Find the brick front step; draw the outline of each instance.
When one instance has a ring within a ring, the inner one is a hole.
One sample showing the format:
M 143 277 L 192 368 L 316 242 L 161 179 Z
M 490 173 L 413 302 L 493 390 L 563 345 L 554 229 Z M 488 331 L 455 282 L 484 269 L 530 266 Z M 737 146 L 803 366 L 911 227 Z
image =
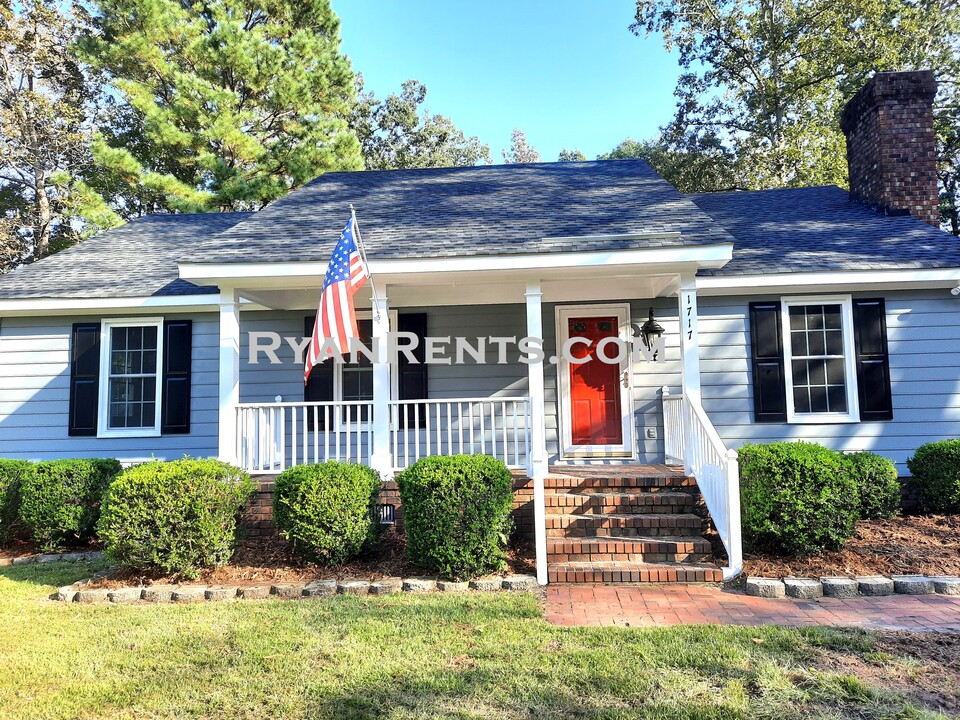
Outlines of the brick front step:
M 597 537 L 578 539 L 547 540 L 548 563 L 585 562 L 630 562 L 653 563 L 676 562 L 696 563 L 709 562 L 712 558 L 712 549 L 710 543 L 702 538 L 682 537 L 644 537 L 638 538 Z
M 692 564 L 608 562 L 567 562 L 548 565 L 548 582 L 553 583 L 685 583 L 722 582 L 722 570 L 712 563 Z
M 631 488 L 641 489 L 646 492 L 656 492 L 683 489 L 697 490 L 696 482 L 693 478 L 680 476 L 672 476 L 582 477 L 555 475 L 544 478 L 544 489 L 560 489 L 568 492 L 575 491 L 583 492 L 606 491 L 616 492 Z
M 624 537 L 647 536 L 700 536 L 703 530 L 703 520 L 699 516 L 689 513 L 669 513 L 665 514 L 650 513 L 646 514 L 597 514 L 579 515 L 573 514 L 549 515 L 545 518 L 548 538 L 572 538 L 605 536 Z
M 632 514 L 663 513 L 675 513 L 690 512 L 694 502 L 694 496 L 689 493 L 666 492 L 652 493 L 623 493 L 606 492 L 585 494 L 577 493 L 564 493 L 546 494 L 545 499 L 546 513 L 551 514 L 625 513 Z

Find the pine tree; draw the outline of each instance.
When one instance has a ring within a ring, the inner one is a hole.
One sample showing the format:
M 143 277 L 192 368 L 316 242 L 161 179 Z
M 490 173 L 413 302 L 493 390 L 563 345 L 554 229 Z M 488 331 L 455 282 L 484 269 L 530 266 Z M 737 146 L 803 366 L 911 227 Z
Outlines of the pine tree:
M 339 20 L 326 0 L 214 0 L 194 4 L 168 0 L 99 0 L 98 31 L 82 43 L 83 56 L 106 76 L 127 106 L 94 147 L 94 154 L 104 171 L 101 181 L 105 194 L 122 196 L 118 204 L 125 216 L 172 210 L 223 210 L 256 209 L 326 171 L 362 169 L 359 143 L 346 122 L 354 95 L 354 78 L 349 61 L 340 51 Z

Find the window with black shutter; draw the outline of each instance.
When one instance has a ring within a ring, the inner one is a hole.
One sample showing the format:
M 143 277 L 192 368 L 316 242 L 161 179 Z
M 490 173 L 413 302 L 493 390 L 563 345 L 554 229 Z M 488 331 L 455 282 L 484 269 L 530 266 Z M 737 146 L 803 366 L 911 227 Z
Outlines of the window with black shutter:
M 192 349 L 192 320 L 163 321 L 160 317 L 74 324 L 71 340 L 71 376 L 69 406 L 69 434 L 73 436 L 149 436 L 163 433 L 185 434 L 190 432 L 190 412 Z
M 750 303 L 751 350 L 754 394 L 754 417 L 757 422 L 841 422 L 887 420 L 892 419 L 892 408 L 883 299 L 853 299 L 849 296 L 786 297 L 779 301 Z

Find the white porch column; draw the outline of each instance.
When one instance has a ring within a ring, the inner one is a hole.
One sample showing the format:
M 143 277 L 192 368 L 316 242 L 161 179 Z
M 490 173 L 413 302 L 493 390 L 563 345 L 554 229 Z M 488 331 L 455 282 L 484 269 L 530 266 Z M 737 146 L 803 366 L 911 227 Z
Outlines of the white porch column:
M 682 391 L 684 399 L 682 409 L 684 440 L 684 467 L 687 474 L 691 474 L 693 466 L 691 453 L 695 451 L 695 445 L 692 440 L 692 433 L 690 413 L 686 407 L 687 403 L 701 404 L 700 360 L 699 356 L 698 315 L 695 275 L 682 275 L 678 294 L 679 302 L 680 340 L 682 367 Z
M 540 362 L 528 364 L 528 379 L 531 402 L 530 453 L 528 460 L 529 471 L 534 483 L 534 513 L 537 579 L 540 584 L 544 585 L 548 582 L 545 515 L 544 480 L 548 471 L 547 453 L 545 438 L 545 409 L 544 364 Z M 543 339 L 542 306 L 542 292 L 539 281 L 528 283 L 525 294 L 527 315 L 527 337 Z
M 390 440 L 390 408 L 391 392 L 390 359 L 388 355 L 388 336 L 391 331 L 387 287 L 377 287 L 377 295 L 372 301 L 373 316 L 372 323 L 372 334 L 378 347 L 376 355 L 378 362 L 373 363 L 373 445 L 370 456 L 370 466 L 379 473 L 383 479 L 391 479 L 393 472 L 393 463 Z
M 698 312 L 695 275 L 681 275 L 679 294 L 679 305 L 681 342 L 682 374 L 682 391 L 685 397 L 691 398 L 699 404 L 701 399 L 700 364 L 698 330 Z
M 219 443 L 218 456 L 221 461 L 233 463 L 237 462 L 236 451 L 236 408 L 240 398 L 240 339 L 239 296 L 235 288 L 221 288 L 219 306 Z

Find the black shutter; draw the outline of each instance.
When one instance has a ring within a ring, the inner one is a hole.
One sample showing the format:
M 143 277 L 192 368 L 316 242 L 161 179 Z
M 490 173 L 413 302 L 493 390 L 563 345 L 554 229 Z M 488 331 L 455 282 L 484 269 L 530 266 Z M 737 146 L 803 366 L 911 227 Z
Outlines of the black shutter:
M 428 366 L 425 362 L 425 339 L 427 332 L 427 315 L 423 313 L 398 314 L 398 331 L 414 333 L 420 339 L 417 348 L 411 351 L 418 363 L 411 363 L 407 358 L 405 353 L 398 353 L 398 391 L 400 400 L 426 399 L 428 395 Z M 419 416 L 419 426 L 424 426 L 427 405 L 408 405 L 407 410 L 407 427 L 414 427 Z M 414 409 L 419 407 L 419 413 Z
M 755 422 L 786 422 L 786 395 L 781 320 L 781 305 L 779 301 L 750 303 L 750 322 Z
M 72 328 L 71 349 L 71 366 L 68 435 L 73 436 L 93 436 L 97 435 L 99 398 L 100 337 L 101 323 L 75 323 Z
M 192 320 L 177 320 L 164 322 L 164 330 L 162 379 L 161 434 L 188 434 L 190 429 L 191 370 L 192 346 Z
M 328 402 L 334 400 L 334 377 L 335 363 L 331 358 L 314 366 L 310 374 L 309 382 L 304 386 L 304 402 Z M 312 337 L 316 315 L 304 317 L 304 337 Z M 325 410 L 321 408 L 318 413 L 319 429 L 325 429 Z M 313 413 L 308 411 L 308 430 L 314 430 Z
M 876 299 L 853 299 L 853 310 L 860 417 L 861 421 L 884 421 L 893 419 L 889 363 L 887 346 L 885 304 L 882 298 Z

